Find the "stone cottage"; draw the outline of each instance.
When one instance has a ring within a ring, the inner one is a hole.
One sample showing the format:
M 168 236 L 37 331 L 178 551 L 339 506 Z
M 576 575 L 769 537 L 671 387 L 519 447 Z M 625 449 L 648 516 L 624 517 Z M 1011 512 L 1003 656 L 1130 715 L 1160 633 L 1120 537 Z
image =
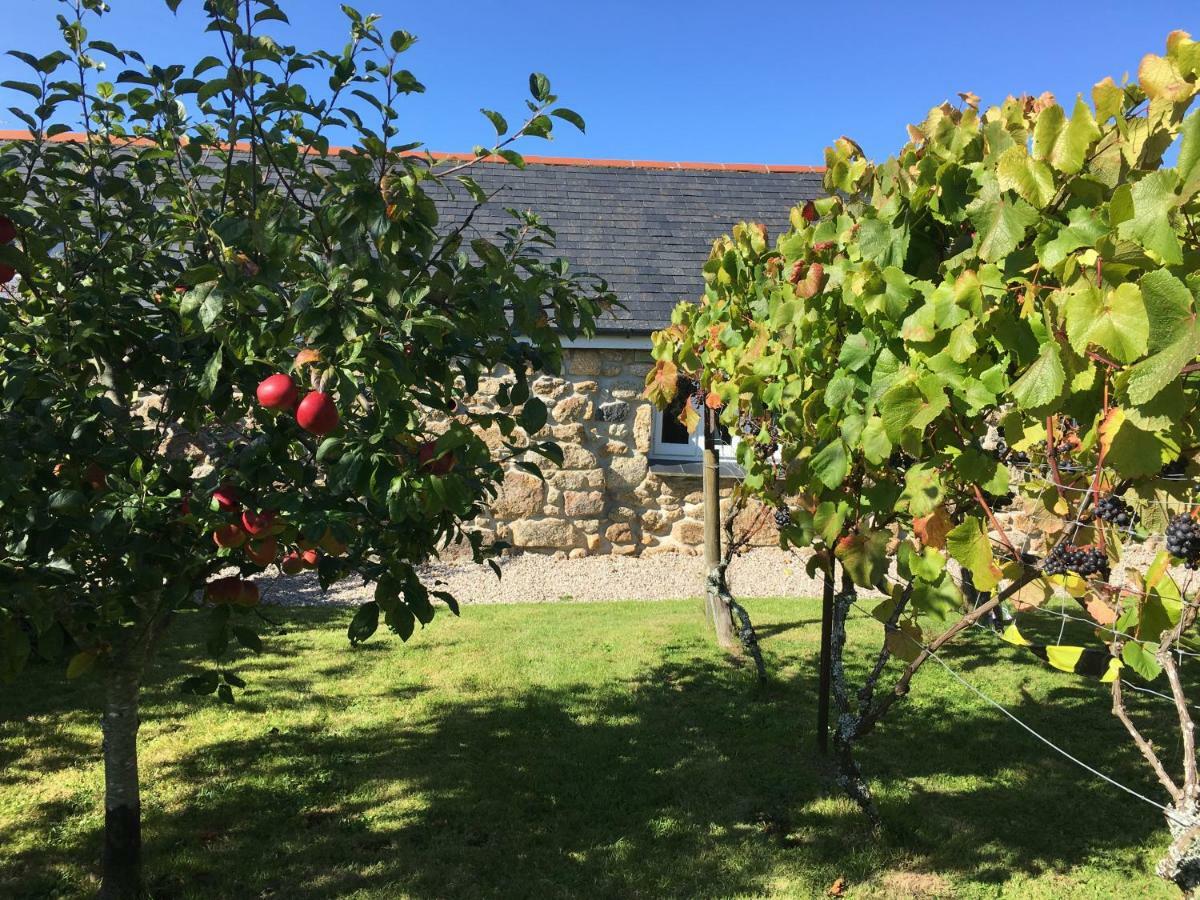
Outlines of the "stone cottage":
M 624 306 L 605 317 L 595 337 L 568 343 L 563 377 L 540 377 L 532 387 L 551 411 L 544 435 L 554 437 L 565 450 L 562 468 L 543 464 L 546 482 L 515 469 L 507 474 L 498 500 L 478 524 L 523 551 L 569 555 L 695 553 L 703 541 L 699 433 L 688 434 L 672 415 L 660 413 L 641 397 L 650 362 L 651 333 L 666 326 L 677 303 L 697 300 L 703 293 L 702 267 L 713 240 L 742 220 L 764 222 L 773 236 L 785 228 L 793 205 L 822 195 L 822 171 L 819 167 L 641 162 L 526 157 L 526 169 L 486 162 L 472 169 L 473 178 L 496 199 L 477 214 L 472 224 L 483 234 L 499 232 L 509 221 L 504 207 L 533 208 L 558 234 L 557 252 L 577 268 L 605 278 Z M 471 207 L 465 199 L 441 201 L 443 220 L 461 219 Z M 722 463 L 726 475 L 736 474 L 732 461 Z M 760 540 L 774 542 L 769 532 Z

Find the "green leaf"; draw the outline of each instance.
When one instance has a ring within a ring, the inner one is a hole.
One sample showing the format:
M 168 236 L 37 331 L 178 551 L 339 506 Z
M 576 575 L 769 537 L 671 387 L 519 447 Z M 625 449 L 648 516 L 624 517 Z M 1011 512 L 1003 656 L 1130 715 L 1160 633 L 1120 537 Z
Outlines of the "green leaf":
M 860 332 L 848 336 L 842 345 L 838 359 L 839 366 L 853 372 L 861 368 L 870 361 L 872 350 L 871 344 L 867 337 L 864 333 Z
M 96 664 L 99 655 L 94 651 L 82 651 L 75 654 L 71 659 L 68 665 L 66 673 L 66 677 L 70 680 L 78 678 L 90 671 Z
M 957 618 L 963 608 L 964 600 L 963 595 L 958 586 L 948 572 L 943 572 L 932 582 L 919 579 L 913 582 L 911 600 L 912 608 L 945 624 Z
M 536 397 L 530 397 L 525 403 L 520 412 L 519 423 L 526 432 L 531 435 L 541 430 L 546 424 L 548 417 L 547 407 L 543 401 Z
M 1011 392 L 1019 407 L 1025 409 L 1037 409 L 1051 404 L 1061 396 L 1065 383 L 1065 375 L 1057 342 L 1052 340 L 1043 345 L 1040 355 L 1012 385 Z
M 1002 153 L 997 163 L 997 176 L 1000 189 L 1014 191 L 1022 198 L 1035 207 L 1040 209 L 1048 205 L 1055 195 L 1055 187 L 1053 173 L 1045 163 L 1028 157 L 1023 146 L 1015 145 Z
M 68 489 L 53 492 L 49 498 L 49 508 L 51 512 L 69 515 L 77 514 L 83 511 L 87 504 L 86 497 L 78 490 Z
M 906 508 L 911 516 L 918 517 L 929 515 L 938 505 L 943 495 L 942 481 L 937 469 L 924 463 L 911 466 L 904 475 L 904 487 L 901 494 L 902 508 Z
M 882 268 L 890 266 L 903 267 L 908 250 L 910 239 L 910 230 L 901 220 L 890 221 L 877 218 L 865 218 L 860 221 L 858 238 L 860 250 L 864 258 L 874 262 Z
M 1001 190 L 996 178 L 987 174 L 977 197 L 967 206 L 967 214 L 976 231 L 975 244 L 979 256 L 986 261 L 993 262 L 1003 259 L 1015 249 L 1023 239 L 1027 228 L 1038 221 L 1038 212 L 1023 200 L 1011 201 Z
M 223 348 L 219 345 L 206 365 L 200 383 L 200 392 L 203 397 L 208 398 L 213 395 L 218 383 L 223 360 Z
M 1052 269 L 1064 261 L 1070 252 L 1085 247 L 1093 247 L 1110 229 L 1095 210 L 1081 206 L 1072 208 L 1068 213 L 1068 223 L 1060 227 L 1054 238 L 1045 243 L 1040 252 L 1040 260 L 1045 267 Z
M 540 102 L 545 102 L 550 95 L 550 82 L 546 75 L 534 72 L 529 77 L 529 86 L 530 92 L 534 99 Z
M 485 108 L 480 110 L 489 120 L 493 124 L 498 136 L 503 136 L 508 130 L 508 124 L 505 118 L 499 113 Z
M 991 591 L 997 586 L 1002 573 L 995 561 L 991 543 L 979 519 L 972 517 L 966 519 L 947 534 L 946 547 L 952 558 L 970 572 L 976 588 L 982 591 Z
M 902 381 L 889 388 L 879 400 L 879 411 L 887 437 L 895 444 L 901 443 L 905 434 L 911 431 L 921 432 L 947 408 L 949 401 L 944 393 L 938 393 L 929 399 L 917 383 L 912 381 Z
M 1144 645 L 1135 641 L 1129 641 L 1123 645 L 1121 655 L 1122 661 L 1140 675 L 1144 680 L 1151 681 L 1158 677 L 1162 670 L 1153 652 Z
M 233 635 L 239 644 L 257 654 L 261 653 L 263 649 L 261 638 L 257 632 L 251 627 L 246 625 L 234 625 L 231 629 Z
M 1195 322 L 1173 343 L 1159 352 L 1138 363 L 1130 369 L 1127 390 L 1130 400 L 1137 405 L 1146 404 L 1179 376 L 1183 368 L 1200 355 L 1200 329 Z
M 1172 344 L 1187 333 L 1194 317 L 1193 298 L 1186 285 L 1167 269 L 1155 269 L 1142 277 L 1139 283 L 1142 293 L 1149 322 L 1149 333 L 1148 350 L 1158 351 Z
M 861 587 L 877 587 L 882 581 L 887 572 L 889 559 L 887 547 L 891 539 L 890 532 L 878 530 L 856 534 L 839 541 L 835 549 L 835 554 L 855 584 Z
M 839 439 L 831 442 L 819 451 L 812 459 L 811 464 L 814 475 L 829 489 L 833 489 L 842 484 L 849 472 L 850 462 L 845 444 Z
M 1049 163 L 1064 174 L 1073 174 L 1079 172 L 1085 161 L 1091 144 L 1100 138 L 1101 133 L 1095 122 L 1091 109 L 1081 96 L 1077 96 L 1077 100 L 1071 118 L 1065 127 L 1059 132 L 1049 156 Z
M 352 645 L 357 645 L 367 640 L 376 632 L 379 622 L 379 604 L 374 601 L 368 601 L 360 606 L 356 612 L 348 628 L 348 637 Z
M 560 118 L 576 127 L 581 132 L 586 132 L 585 120 L 577 113 L 571 109 L 563 108 L 558 108 L 551 111 L 550 115 Z
M 1068 296 L 1065 311 L 1067 336 L 1073 349 L 1081 355 L 1089 346 L 1098 347 L 1120 362 L 1130 363 L 1146 353 L 1149 334 L 1149 320 L 1140 289 L 1136 284 L 1125 282 L 1102 298 L 1100 290 L 1089 281 L 1081 285 Z
M 867 421 L 860 436 L 860 445 L 866 459 L 873 465 L 878 465 L 888 458 L 892 452 L 893 446 L 887 435 L 882 419 L 878 416 L 872 416 Z
M 1168 432 L 1138 428 L 1120 407 L 1113 407 L 1100 426 L 1100 443 L 1105 452 L 1105 463 L 1123 477 L 1136 478 L 1158 473 L 1162 467 L 1178 456 L 1181 448 L 1177 439 Z
M 1176 265 L 1182 263 L 1182 246 L 1169 217 L 1179 201 L 1175 191 L 1179 178 L 1173 170 L 1162 170 L 1148 173 L 1132 186 L 1130 193 L 1133 207 L 1133 216 L 1118 225 L 1118 235 L 1137 243 L 1148 251 L 1153 252 L 1167 264 Z

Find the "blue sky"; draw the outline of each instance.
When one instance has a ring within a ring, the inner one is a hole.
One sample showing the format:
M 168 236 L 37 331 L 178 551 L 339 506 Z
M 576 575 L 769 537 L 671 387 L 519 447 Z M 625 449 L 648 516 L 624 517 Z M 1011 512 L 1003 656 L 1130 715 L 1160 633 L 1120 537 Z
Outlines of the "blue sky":
M 920 120 L 929 107 L 971 89 L 991 103 L 1011 93 L 1053 91 L 1061 100 L 1088 89 L 1098 78 L 1132 72 L 1145 52 L 1161 52 L 1167 32 L 1178 27 L 1200 35 L 1200 4 L 1192 0 L 1010 0 L 1004 3 L 893 2 L 754 4 L 705 0 L 523 0 L 519 3 L 463 0 L 454 4 L 361 0 L 359 10 L 384 14 L 384 27 L 413 31 L 421 40 L 408 54 L 407 65 L 429 90 L 404 102 L 405 139 L 422 140 L 433 150 L 461 151 L 492 138 L 491 127 L 477 111 L 483 105 L 519 117 L 530 70 L 547 72 L 560 99 L 587 118 L 588 134 L 580 136 L 564 123 L 554 142 L 528 141 L 520 148 L 531 154 L 640 159 L 820 164 L 824 145 L 843 133 L 858 140 L 872 156 L 885 157 L 904 141 L 904 124 Z M 178 16 L 168 13 L 162 0 L 108 0 L 114 11 L 92 33 L 162 62 L 195 61 L 212 49 L 198 24 L 201 0 L 183 0 Z M 0 46 L 42 53 L 56 45 L 55 0 L 5 0 Z M 339 0 L 286 0 L 292 23 L 285 40 L 304 48 L 340 48 L 345 36 Z M 24 65 L 6 56 L 0 62 L 0 79 L 24 77 Z M 6 109 L 0 109 L 0 129 L 21 127 Z

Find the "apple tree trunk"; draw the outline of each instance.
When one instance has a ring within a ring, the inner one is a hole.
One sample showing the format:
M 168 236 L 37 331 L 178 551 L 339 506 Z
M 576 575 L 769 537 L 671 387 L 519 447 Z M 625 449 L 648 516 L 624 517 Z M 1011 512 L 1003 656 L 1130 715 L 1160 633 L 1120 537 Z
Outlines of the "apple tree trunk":
M 140 793 L 137 751 L 137 734 L 139 727 L 138 699 L 141 673 L 141 666 L 113 666 L 104 673 L 104 705 L 102 718 L 103 748 L 105 775 L 105 823 L 100 897 L 106 900 L 131 900 L 143 896 L 142 875 Z

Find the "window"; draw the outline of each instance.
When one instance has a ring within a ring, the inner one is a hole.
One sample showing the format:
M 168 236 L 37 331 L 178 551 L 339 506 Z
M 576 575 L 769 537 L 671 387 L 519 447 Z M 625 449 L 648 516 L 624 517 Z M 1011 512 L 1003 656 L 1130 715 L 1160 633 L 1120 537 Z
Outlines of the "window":
M 689 402 L 685 396 L 678 396 L 665 411 L 654 410 L 651 456 L 656 459 L 676 461 L 697 460 L 701 458 L 703 446 L 703 420 L 689 433 L 678 419 L 684 403 Z M 726 427 L 719 425 L 717 439 L 718 451 L 721 458 L 733 459 L 733 444 Z

